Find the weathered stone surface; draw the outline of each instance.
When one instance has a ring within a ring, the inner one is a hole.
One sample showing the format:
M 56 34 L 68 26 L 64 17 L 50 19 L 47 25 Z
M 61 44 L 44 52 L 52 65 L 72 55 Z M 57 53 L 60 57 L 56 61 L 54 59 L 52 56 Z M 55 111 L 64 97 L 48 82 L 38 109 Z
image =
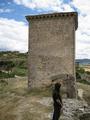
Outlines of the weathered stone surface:
M 64 99 L 63 102 L 63 113 L 61 117 L 62 119 L 60 120 L 79 120 L 79 116 L 83 113 L 85 112 L 84 106 L 88 107 L 87 106 L 87 103 L 84 101 L 73 99 Z
M 84 100 L 69 99 L 63 99 L 63 112 L 60 118 L 60 120 L 90 120 L 89 117 L 90 119 L 90 109 L 87 104 Z M 49 97 L 43 97 L 42 99 L 38 100 L 39 103 L 43 105 L 48 107 L 53 106 L 53 102 L 51 98 Z M 53 110 L 51 113 L 47 115 L 50 120 L 51 120 L 53 115 Z
M 29 87 L 38 87 L 44 83 L 44 82 L 48 84 L 49 81 L 52 81 L 52 76 L 56 76 L 64 74 L 67 75 L 67 74 L 73 76 L 72 85 L 68 87 L 71 87 L 75 89 L 72 89 L 72 97 L 74 97 L 76 96 L 75 87 L 75 31 L 77 27 L 77 13 L 56 13 L 52 14 L 42 15 L 32 16 L 28 16 L 27 19 L 28 20 L 30 24 L 29 29 L 29 56 L 28 58 L 29 62 L 28 66 L 29 70 Z

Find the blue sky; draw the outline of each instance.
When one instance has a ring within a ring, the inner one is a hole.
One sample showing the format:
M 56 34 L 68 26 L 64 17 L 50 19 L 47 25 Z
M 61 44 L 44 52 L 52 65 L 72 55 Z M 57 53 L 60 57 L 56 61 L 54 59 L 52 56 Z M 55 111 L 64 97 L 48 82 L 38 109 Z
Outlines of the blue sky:
M 89 58 L 90 60 L 90 6 L 90 0 L 0 0 L 0 50 L 10 50 L 14 51 L 27 52 L 28 48 L 28 24 L 25 18 L 26 15 L 39 14 L 43 13 L 60 12 L 68 12 L 77 11 L 79 16 L 78 20 L 79 24 L 78 29 L 76 33 L 76 58 L 81 58 L 79 59 L 85 58 Z

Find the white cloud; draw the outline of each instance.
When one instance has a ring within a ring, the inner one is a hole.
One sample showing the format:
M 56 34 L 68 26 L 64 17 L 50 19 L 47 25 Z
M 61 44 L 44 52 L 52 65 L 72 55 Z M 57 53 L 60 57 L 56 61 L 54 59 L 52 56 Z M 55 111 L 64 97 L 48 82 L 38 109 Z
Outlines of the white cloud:
M 19 5 L 23 5 L 29 8 L 33 9 L 37 8 L 35 9 L 49 9 L 55 7 L 59 8 L 58 7 L 60 6 L 61 2 L 60 0 L 15 0 L 13 1 Z
M 14 11 L 11 9 L 0 9 L 0 13 L 8 13 Z
M 90 6 L 89 8 L 90 4 L 90 0 L 72 0 L 74 1 L 70 3 L 79 10 L 80 14 L 79 15 L 78 22 L 79 24 L 76 36 L 76 57 L 79 58 L 90 58 Z
M 28 37 L 27 27 L 24 22 L 18 22 L 12 19 L 8 20 L 10 19 L 4 18 L 0 18 L 0 49 L 3 49 L 15 51 L 26 52 L 28 50 L 27 45 L 28 47 L 27 43 L 28 45 L 27 38 L 28 40 L 27 35 Z
M 42 10 L 51 12 L 49 11 L 58 11 L 56 12 L 60 11 L 58 12 L 62 11 L 60 12 L 68 11 L 68 12 L 73 10 L 70 5 L 66 4 L 63 4 L 63 0 L 13 0 L 16 4 L 21 5 L 22 5 L 31 9 L 37 9 L 38 11 Z
M 90 0 L 73 0 L 72 4 L 82 12 L 80 13 L 90 13 Z
M 54 11 L 57 12 L 55 11 L 60 12 L 70 12 L 75 10 L 75 7 L 79 12 L 79 17 L 78 22 L 79 24 L 78 29 L 76 33 L 76 58 L 83 58 L 87 57 L 90 58 L 90 0 L 74 0 L 68 4 L 66 4 L 62 1 L 64 0 L 13 0 L 16 4 L 21 5 L 22 5 L 31 9 L 35 9 L 39 11 L 44 11 L 42 10 L 50 12 Z

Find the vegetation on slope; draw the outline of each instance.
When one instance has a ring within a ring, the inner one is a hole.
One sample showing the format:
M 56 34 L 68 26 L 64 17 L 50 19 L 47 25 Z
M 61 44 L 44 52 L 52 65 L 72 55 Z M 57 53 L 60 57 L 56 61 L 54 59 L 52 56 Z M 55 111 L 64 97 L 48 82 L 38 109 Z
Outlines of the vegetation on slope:
M 23 53 L 15 52 L 7 51 L 9 52 L 0 52 L 0 62 L 4 61 L 3 64 L 4 65 L 0 64 L 0 85 L 0 120 L 41 120 L 50 120 L 50 113 L 53 111 L 52 106 L 52 105 L 50 106 L 46 105 L 46 106 L 43 104 L 48 104 L 49 100 L 47 103 L 41 103 L 41 99 L 46 98 L 50 98 L 52 94 L 52 87 L 50 86 L 42 88 L 29 90 L 27 86 L 28 82 L 26 77 L 24 76 L 27 76 L 27 53 Z M 90 106 L 90 96 L 89 91 L 90 93 L 90 87 L 86 81 L 85 81 L 83 85 L 83 79 L 82 81 L 81 75 L 85 74 L 86 72 L 81 68 L 77 69 L 76 69 L 78 74 L 80 75 L 79 78 L 80 76 L 79 80 L 81 80 L 77 85 L 78 88 L 83 89 L 84 93 L 84 98 L 88 103 Z M 17 77 L 20 76 L 22 77 Z M 5 79 L 8 78 L 10 79 Z M 82 83 L 80 83 L 81 81 Z
M 28 53 L 21 53 L 17 51 L 12 52 L 10 51 L 6 51 L 4 52 L 0 52 L 0 79 L 8 78 L 12 78 L 20 76 L 22 77 L 27 76 L 28 71 L 27 68 L 27 61 Z M 90 84 L 90 81 L 87 81 L 87 77 L 86 79 L 85 76 L 90 76 L 90 71 L 86 71 L 87 66 L 89 70 L 90 66 L 90 65 L 85 66 L 85 64 L 83 65 L 80 64 L 76 66 L 76 77 L 78 82 L 86 84 Z M 76 62 L 78 63 L 77 59 Z M 80 63 L 80 60 L 79 61 Z
M 0 78 L 8 78 L 18 76 L 27 76 L 27 53 L 20 53 L 17 51 L 13 52 L 9 51 L 5 52 L 0 52 Z
M 90 71 L 85 71 L 85 70 L 84 66 L 76 66 L 76 76 L 77 82 L 78 82 L 90 85 Z

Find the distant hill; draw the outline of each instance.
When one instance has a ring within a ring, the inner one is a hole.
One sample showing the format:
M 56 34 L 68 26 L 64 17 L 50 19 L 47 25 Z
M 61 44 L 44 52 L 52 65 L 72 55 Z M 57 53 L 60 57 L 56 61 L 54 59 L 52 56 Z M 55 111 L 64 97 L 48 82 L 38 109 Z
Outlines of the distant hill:
M 27 62 L 28 52 L 26 53 L 21 53 L 18 51 L 0 51 L 0 61 L 3 60 L 7 60 L 16 61 L 20 61 L 25 60 L 23 61 Z M 84 65 L 88 65 L 89 64 L 90 66 L 90 59 L 76 59 L 75 61 L 80 63 L 78 64 Z
M 18 60 L 26 60 L 27 58 L 27 54 L 29 53 L 21 53 L 18 51 L 0 51 L 0 60 L 15 60 L 13 61 Z
M 79 64 L 86 65 L 90 65 L 90 59 L 76 59 L 76 62 L 79 62 Z

